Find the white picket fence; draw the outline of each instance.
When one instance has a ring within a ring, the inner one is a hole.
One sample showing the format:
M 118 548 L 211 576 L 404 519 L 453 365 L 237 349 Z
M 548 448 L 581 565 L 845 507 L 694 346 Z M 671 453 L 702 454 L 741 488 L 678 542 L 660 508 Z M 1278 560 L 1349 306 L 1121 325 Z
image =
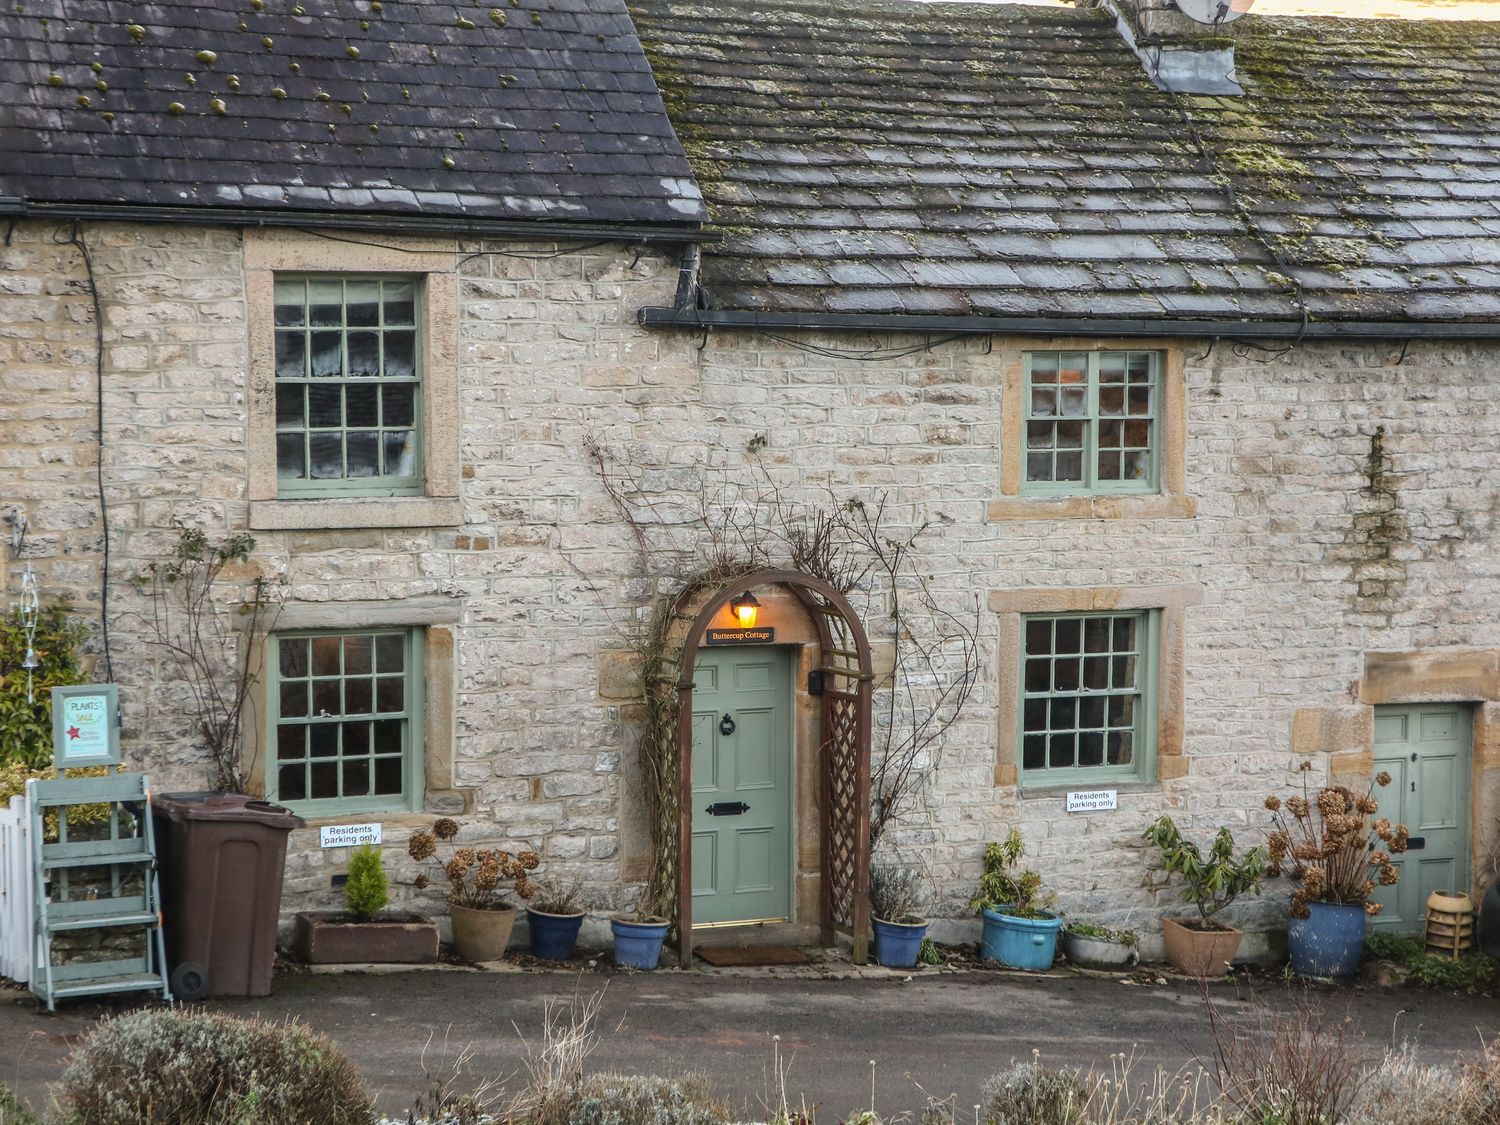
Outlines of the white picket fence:
M 11 797 L 8 809 L 0 806 L 0 975 L 24 984 L 29 982 L 33 957 L 32 882 L 29 808 L 25 796 Z

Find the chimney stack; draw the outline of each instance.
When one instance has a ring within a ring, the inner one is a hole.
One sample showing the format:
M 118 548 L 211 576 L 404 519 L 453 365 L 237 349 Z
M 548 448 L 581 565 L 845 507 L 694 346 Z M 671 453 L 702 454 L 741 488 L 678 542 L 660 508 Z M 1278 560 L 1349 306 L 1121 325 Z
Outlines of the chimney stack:
M 1177 93 L 1211 95 L 1244 95 L 1235 77 L 1234 44 L 1228 24 L 1248 9 L 1254 0 L 1082 0 L 1082 5 L 1099 8 L 1114 16 L 1121 36 L 1141 60 L 1148 75 L 1160 89 Z

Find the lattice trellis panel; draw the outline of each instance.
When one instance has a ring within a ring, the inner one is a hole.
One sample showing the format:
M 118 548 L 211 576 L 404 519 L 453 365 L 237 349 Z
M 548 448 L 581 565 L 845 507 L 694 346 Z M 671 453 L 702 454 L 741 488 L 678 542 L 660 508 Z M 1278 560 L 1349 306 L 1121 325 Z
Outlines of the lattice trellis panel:
M 853 901 L 857 878 L 859 839 L 857 834 L 859 790 L 858 694 L 825 690 L 823 701 L 824 742 L 822 758 L 826 799 L 824 811 L 825 865 L 825 893 L 828 897 L 832 920 L 840 927 L 852 927 L 854 923 Z

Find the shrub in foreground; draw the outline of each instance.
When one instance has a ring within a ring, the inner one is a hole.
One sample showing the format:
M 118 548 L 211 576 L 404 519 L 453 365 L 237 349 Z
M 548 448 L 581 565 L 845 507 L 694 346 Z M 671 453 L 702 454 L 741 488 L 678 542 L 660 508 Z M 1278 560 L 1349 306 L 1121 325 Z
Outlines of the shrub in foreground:
M 533 1118 L 533 1125 L 725 1125 L 730 1119 L 727 1109 L 713 1097 L 705 1079 L 696 1075 L 672 1078 L 656 1076 L 630 1076 L 614 1074 L 599 1074 L 586 1077 L 563 1098 L 553 1100 Z
M 330 1040 L 299 1025 L 240 1019 L 217 1013 L 150 1009 L 103 1021 L 71 1059 L 61 1079 L 61 1098 L 67 1125 L 250 1125 L 306 1125 L 365 1125 L 373 1119 L 372 1103 L 352 1063 Z
M 37 1125 L 37 1117 L 24 1107 L 8 1087 L 0 1083 L 0 1125 Z
M 1084 1082 L 1076 1073 L 1047 1069 L 1035 1061 L 1015 1065 L 991 1078 L 981 1092 L 985 1125 L 1083 1125 L 1088 1095 Z

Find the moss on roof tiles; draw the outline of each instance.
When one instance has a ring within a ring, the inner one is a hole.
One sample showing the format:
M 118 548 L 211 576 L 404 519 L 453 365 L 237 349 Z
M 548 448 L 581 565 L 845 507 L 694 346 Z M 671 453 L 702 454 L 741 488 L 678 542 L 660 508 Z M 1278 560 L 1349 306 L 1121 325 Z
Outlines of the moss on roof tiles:
M 751 7 L 725 0 L 635 0 L 634 15 L 672 118 L 716 217 L 733 222 L 718 257 L 761 257 L 766 269 L 810 253 L 827 267 L 862 244 L 857 234 L 898 228 L 907 241 L 867 252 L 863 261 L 952 258 L 953 248 L 937 239 L 965 238 L 976 263 L 1049 262 L 1069 284 L 1036 299 L 1087 316 L 1092 290 L 1079 276 L 1112 277 L 1145 238 L 1189 266 L 1203 258 L 1202 217 L 1213 217 L 1213 254 L 1240 267 L 1214 282 L 1194 274 L 1175 303 L 1170 289 L 1181 270 L 1162 273 L 1161 303 L 1232 316 L 1245 286 L 1283 288 L 1285 317 L 1299 316 L 1278 255 L 1328 314 L 1407 316 L 1411 277 L 1442 287 L 1453 275 L 1431 243 L 1420 247 L 1402 216 L 1426 200 L 1459 225 L 1493 219 L 1500 204 L 1500 25 L 1248 17 L 1233 26 L 1245 98 L 1180 99 L 1156 90 L 1106 18 L 1091 10 L 870 0 L 759 0 Z M 727 301 L 772 308 L 782 299 L 773 287 L 729 286 Z M 870 307 L 893 311 L 912 298 L 884 281 L 869 288 Z M 857 284 L 825 290 L 827 307 L 859 307 Z M 918 202 L 911 188 L 942 188 L 948 199 Z M 838 270 L 839 277 L 893 277 L 888 271 Z M 1186 112 L 1207 153 L 1207 165 L 1181 115 Z M 1500 259 L 1493 231 L 1483 252 Z M 704 273 L 712 286 L 715 254 L 709 254 Z M 1486 274 L 1486 308 L 1498 285 Z M 871 197 L 848 210 L 854 191 Z M 754 191 L 756 182 L 788 189 Z

